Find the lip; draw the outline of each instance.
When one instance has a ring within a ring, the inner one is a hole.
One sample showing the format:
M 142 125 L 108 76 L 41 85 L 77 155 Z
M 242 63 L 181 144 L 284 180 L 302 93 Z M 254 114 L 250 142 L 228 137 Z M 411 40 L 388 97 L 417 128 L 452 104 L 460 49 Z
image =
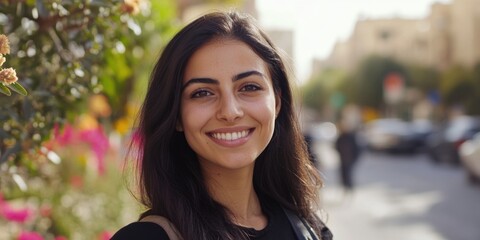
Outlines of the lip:
M 256 128 L 244 127 L 235 127 L 233 128 L 226 128 L 216 129 L 213 131 L 207 132 L 207 136 L 214 142 L 219 145 L 226 147 L 236 147 L 242 145 L 248 141 L 252 135 Z M 218 137 L 214 137 L 215 134 Z M 236 138 L 233 140 L 230 138 Z

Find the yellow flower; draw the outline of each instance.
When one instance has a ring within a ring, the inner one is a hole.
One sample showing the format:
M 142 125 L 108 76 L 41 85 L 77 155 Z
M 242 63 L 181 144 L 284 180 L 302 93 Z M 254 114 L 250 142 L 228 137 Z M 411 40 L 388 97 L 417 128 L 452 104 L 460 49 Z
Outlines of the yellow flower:
M 0 67 L 5 63 L 6 59 L 7 58 L 3 57 L 0 53 Z
M 123 135 L 129 132 L 130 129 L 131 131 L 132 125 L 131 121 L 129 121 L 128 117 L 124 117 L 119 119 L 114 123 L 114 128 L 119 134 Z
M 9 54 L 10 52 L 9 40 L 8 39 L 6 35 L 2 34 L 0 34 L 0 54 Z
M 16 75 L 16 71 L 12 68 L 5 68 L 7 69 L 2 69 L 0 72 L 0 82 L 2 82 L 6 84 L 10 84 L 15 83 L 18 79 Z

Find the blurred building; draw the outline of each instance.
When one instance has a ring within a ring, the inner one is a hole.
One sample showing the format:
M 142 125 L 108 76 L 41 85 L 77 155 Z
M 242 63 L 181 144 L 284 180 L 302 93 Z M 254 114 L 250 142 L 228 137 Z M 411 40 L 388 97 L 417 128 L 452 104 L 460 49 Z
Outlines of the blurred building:
M 214 11 L 228 11 L 233 9 L 248 13 L 250 15 L 257 19 L 258 15 L 255 5 L 255 0 L 177 0 L 177 10 L 181 20 L 186 23 L 187 23 L 207 13 Z
M 473 65 L 480 60 L 480 0 L 454 0 L 451 9 L 451 23 L 450 27 L 452 42 L 452 59 L 453 63 L 457 63 L 469 66 Z
M 401 62 L 405 62 L 431 66 L 438 69 L 443 69 L 453 64 L 460 64 L 469 67 L 480 61 L 480 0 L 453 0 L 451 4 L 436 3 L 432 5 L 428 16 L 422 19 L 405 19 L 401 18 L 373 19 L 363 18 L 358 20 L 350 37 L 345 41 L 336 43 L 328 59 L 314 61 L 313 72 L 318 72 L 327 67 L 332 67 L 352 70 L 361 60 L 370 55 L 389 56 Z
M 294 52 L 293 48 L 294 40 L 294 32 L 290 29 L 273 29 L 264 27 L 261 29 L 263 29 L 272 41 L 274 45 L 278 48 L 283 55 L 284 59 L 285 59 L 289 69 L 292 74 L 294 70 L 293 67 L 293 60 Z

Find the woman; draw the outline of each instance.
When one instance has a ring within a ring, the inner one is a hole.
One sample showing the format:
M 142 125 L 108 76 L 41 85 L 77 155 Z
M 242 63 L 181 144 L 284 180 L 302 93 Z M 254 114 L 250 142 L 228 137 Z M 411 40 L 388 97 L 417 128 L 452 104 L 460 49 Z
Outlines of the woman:
M 140 173 L 141 201 L 149 209 L 141 215 L 140 220 L 123 228 L 114 235 L 113 239 L 276 239 L 331 239 L 331 234 L 315 214 L 318 189 L 321 185 L 321 181 L 315 169 L 310 163 L 305 144 L 294 113 L 291 91 L 284 64 L 273 45 L 263 32 L 256 27 L 250 18 L 237 13 L 210 13 L 189 24 L 176 35 L 165 48 L 153 72 L 140 118 L 139 130 L 141 151 L 138 157 L 141 166 Z

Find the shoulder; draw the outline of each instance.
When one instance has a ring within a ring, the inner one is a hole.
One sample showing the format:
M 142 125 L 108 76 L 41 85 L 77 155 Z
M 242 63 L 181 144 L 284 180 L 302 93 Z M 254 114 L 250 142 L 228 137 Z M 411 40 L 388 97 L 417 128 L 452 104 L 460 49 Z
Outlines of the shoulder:
M 163 228 L 157 224 L 150 222 L 134 222 L 122 228 L 115 233 L 111 239 L 112 240 L 125 240 L 129 239 L 150 240 L 170 240 L 167 234 Z

